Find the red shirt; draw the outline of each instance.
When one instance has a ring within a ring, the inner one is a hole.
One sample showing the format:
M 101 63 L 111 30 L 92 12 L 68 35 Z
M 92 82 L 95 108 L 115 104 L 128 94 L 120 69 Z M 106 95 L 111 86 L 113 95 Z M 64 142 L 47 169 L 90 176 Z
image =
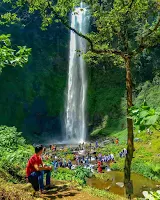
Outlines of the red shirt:
M 34 166 L 34 165 L 38 165 L 38 166 L 42 165 L 42 161 L 41 157 L 36 155 L 35 153 L 29 160 L 26 168 L 26 173 L 27 177 L 30 176 L 31 173 L 36 171 L 35 167 Z
M 98 172 L 101 173 L 102 173 L 102 166 L 101 168 L 102 162 L 100 161 L 98 161 Z

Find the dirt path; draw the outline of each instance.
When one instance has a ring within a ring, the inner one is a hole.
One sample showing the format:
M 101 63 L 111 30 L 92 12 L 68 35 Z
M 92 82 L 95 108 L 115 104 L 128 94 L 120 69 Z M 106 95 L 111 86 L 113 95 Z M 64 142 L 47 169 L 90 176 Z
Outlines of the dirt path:
M 77 189 L 73 188 L 70 186 L 64 184 L 62 185 L 58 185 L 54 186 L 54 188 L 52 190 L 48 191 L 48 193 L 44 195 L 43 196 L 44 199 L 49 200 L 59 199 L 70 200 L 103 200 L 103 198 L 97 197 L 95 197 L 91 195 L 86 192 L 80 191 Z

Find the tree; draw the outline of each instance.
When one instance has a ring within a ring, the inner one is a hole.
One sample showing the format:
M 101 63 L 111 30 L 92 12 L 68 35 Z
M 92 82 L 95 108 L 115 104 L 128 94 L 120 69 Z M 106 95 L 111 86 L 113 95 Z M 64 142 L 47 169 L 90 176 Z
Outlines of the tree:
M 90 46 L 86 56 L 94 59 L 95 55 L 106 56 L 112 57 L 113 60 L 124 65 L 126 72 L 127 107 L 127 113 L 129 116 L 129 110 L 132 106 L 132 81 L 131 68 L 135 67 L 134 61 L 138 59 L 142 53 L 158 46 L 160 41 L 160 5 L 158 0 L 108 0 L 110 1 L 102 0 L 83 0 L 89 7 L 93 22 L 92 26 L 94 31 L 93 30 L 90 34 L 84 35 L 71 27 L 68 22 L 68 12 L 81 2 L 77 0 L 61 0 L 57 1 L 47 0 L 16 0 L 16 5 L 21 6 L 28 4 L 30 13 L 33 13 L 38 10 L 42 18 L 42 28 L 44 29 L 56 20 L 60 21 L 68 28 L 87 40 Z M 124 181 L 128 197 L 131 198 L 131 193 L 130 189 L 131 181 L 131 164 L 133 156 L 134 148 L 133 122 L 131 118 L 127 117 L 128 138 L 127 143 L 128 144 L 127 149 L 128 153 L 126 157 L 124 171 Z M 7 0 L 10 2 L 13 0 Z
M 11 36 L 10 34 L 1 34 L 0 37 L 0 73 L 1 73 L 3 68 L 7 66 L 17 66 L 17 65 L 22 67 L 24 64 L 28 62 L 28 56 L 30 55 L 31 49 L 26 47 L 27 46 L 18 46 L 14 49 L 12 48 L 11 39 L 10 40 Z M 3 26 L 8 26 L 17 22 L 19 19 L 16 14 L 15 12 L 11 13 L 10 9 L 9 11 L 1 13 L 0 18 L 0 25 Z M 8 2 L 10 1 L 3 0 L 1 3 L 1 7 L 3 2 Z

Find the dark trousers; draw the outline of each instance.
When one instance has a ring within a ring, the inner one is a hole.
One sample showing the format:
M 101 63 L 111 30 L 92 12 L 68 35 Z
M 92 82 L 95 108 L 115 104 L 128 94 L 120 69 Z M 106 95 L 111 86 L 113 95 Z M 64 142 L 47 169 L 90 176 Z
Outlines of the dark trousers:
M 40 171 L 32 172 L 28 178 L 29 182 L 32 184 L 32 188 L 33 187 L 35 191 L 39 191 L 39 189 L 42 190 L 44 189 L 44 184 L 43 182 L 44 174 L 46 174 L 46 185 L 50 185 L 50 183 L 51 171 L 47 170 L 43 171 Z

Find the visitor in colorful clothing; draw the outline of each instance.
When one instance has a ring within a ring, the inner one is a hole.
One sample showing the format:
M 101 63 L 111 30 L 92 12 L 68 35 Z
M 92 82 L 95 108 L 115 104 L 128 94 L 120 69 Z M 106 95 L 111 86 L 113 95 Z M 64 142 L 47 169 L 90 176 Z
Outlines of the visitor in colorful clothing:
M 46 188 L 50 188 L 50 180 L 52 167 L 50 166 L 45 166 L 42 161 L 41 156 L 43 152 L 43 146 L 41 145 L 37 145 L 35 148 L 35 153 L 29 160 L 26 169 L 26 173 L 28 180 L 32 185 L 36 192 L 37 190 L 38 192 L 39 188 L 42 194 L 47 192 L 44 189 L 44 184 L 43 182 L 44 174 L 46 174 Z
M 98 173 L 102 173 L 102 165 L 103 163 L 99 160 L 97 164 L 98 164 L 98 170 L 97 168 Z

